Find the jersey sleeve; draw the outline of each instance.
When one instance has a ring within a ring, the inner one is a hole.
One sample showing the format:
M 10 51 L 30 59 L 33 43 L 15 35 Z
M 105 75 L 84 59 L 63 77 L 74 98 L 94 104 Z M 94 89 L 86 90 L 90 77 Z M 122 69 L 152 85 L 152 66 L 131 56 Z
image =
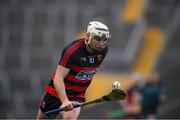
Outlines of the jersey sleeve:
M 69 50 L 65 48 L 62 53 L 61 58 L 58 64 L 62 66 L 67 68 L 71 68 L 72 64 L 73 66 L 74 60 L 74 52 L 70 51 Z

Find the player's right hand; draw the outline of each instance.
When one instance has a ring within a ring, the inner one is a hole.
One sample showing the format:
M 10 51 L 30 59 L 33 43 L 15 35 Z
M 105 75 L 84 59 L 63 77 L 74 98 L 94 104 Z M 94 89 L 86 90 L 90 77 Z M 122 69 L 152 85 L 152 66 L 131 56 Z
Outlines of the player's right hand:
M 78 102 L 74 101 L 67 101 L 63 102 L 60 108 L 64 108 L 64 111 L 69 111 L 73 109 L 73 105 L 76 104 L 80 104 Z

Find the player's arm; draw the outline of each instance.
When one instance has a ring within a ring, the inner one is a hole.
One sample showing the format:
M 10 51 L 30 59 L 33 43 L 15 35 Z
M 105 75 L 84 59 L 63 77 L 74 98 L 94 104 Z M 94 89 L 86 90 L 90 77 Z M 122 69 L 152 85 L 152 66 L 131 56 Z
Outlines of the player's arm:
M 67 74 L 68 74 L 69 70 L 68 68 L 63 67 L 59 65 L 58 66 L 56 70 L 54 81 L 54 85 L 57 93 L 62 103 L 63 102 L 68 100 L 65 90 L 64 82 L 63 81 Z
M 54 81 L 54 85 L 59 98 L 60 98 L 61 102 L 62 102 L 62 106 L 60 107 L 67 107 L 67 110 L 69 110 L 73 109 L 72 103 L 73 104 L 70 100 L 69 102 L 65 89 L 65 86 L 63 81 L 66 76 L 68 73 L 70 69 L 67 68 L 60 65 L 58 65 L 55 75 Z
M 66 77 L 75 61 L 76 61 L 76 54 L 74 50 L 72 53 L 72 49 L 74 49 L 74 48 L 73 44 L 71 44 L 64 48 L 63 52 L 62 50 L 62 55 L 60 61 L 59 61 L 57 69 L 55 74 L 54 83 L 55 88 L 59 98 L 60 98 L 60 99 L 62 103 L 61 107 L 64 107 L 68 109 L 66 110 L 70 110 L 73 109 L 73 104 L 77 104 L 77 102 L 73 101 L 69 101 L 66 93 L 64 79 Z

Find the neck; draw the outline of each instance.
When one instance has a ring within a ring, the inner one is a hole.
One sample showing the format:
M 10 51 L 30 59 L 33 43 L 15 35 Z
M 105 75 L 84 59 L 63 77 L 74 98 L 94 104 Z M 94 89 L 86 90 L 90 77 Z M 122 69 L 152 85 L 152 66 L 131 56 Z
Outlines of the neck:
M 89 44 L 86 44 L 86 49 L 87 47 L 88 52 L 93 53 L 93 51 L 91 49 Z

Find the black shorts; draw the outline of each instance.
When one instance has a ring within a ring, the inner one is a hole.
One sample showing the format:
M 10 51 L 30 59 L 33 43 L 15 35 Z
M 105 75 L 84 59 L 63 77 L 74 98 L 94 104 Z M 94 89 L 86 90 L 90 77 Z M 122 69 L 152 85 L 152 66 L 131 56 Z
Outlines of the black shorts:
M 42 100 L 40 104 L 40 108 L 41 112 L 45 113 L 46 112 L 53 109 L 58 109 L 62 104 L 59 98 L 56 97 L 51 95 L 52 94 L 46 93 Z M 85 101 L 85 98 L 71 98 L 68 100 L 73 101 L 79 101 L 77 102 L 81 103 Z M 53 114 L 55 115 L 59 114 L 57 113 Z
M 61 105 L 62 104 L 60 100 L 61 99 L 59 99 L 56 97 L 55 97 L 48 93 L 46 93 L 42 100 L 40 104 L 40 108 L 41 112 L 45 113 L 46 112 L 53 109 L 58 109 Z M 58 114 L 57 112 L 56 114 Z

